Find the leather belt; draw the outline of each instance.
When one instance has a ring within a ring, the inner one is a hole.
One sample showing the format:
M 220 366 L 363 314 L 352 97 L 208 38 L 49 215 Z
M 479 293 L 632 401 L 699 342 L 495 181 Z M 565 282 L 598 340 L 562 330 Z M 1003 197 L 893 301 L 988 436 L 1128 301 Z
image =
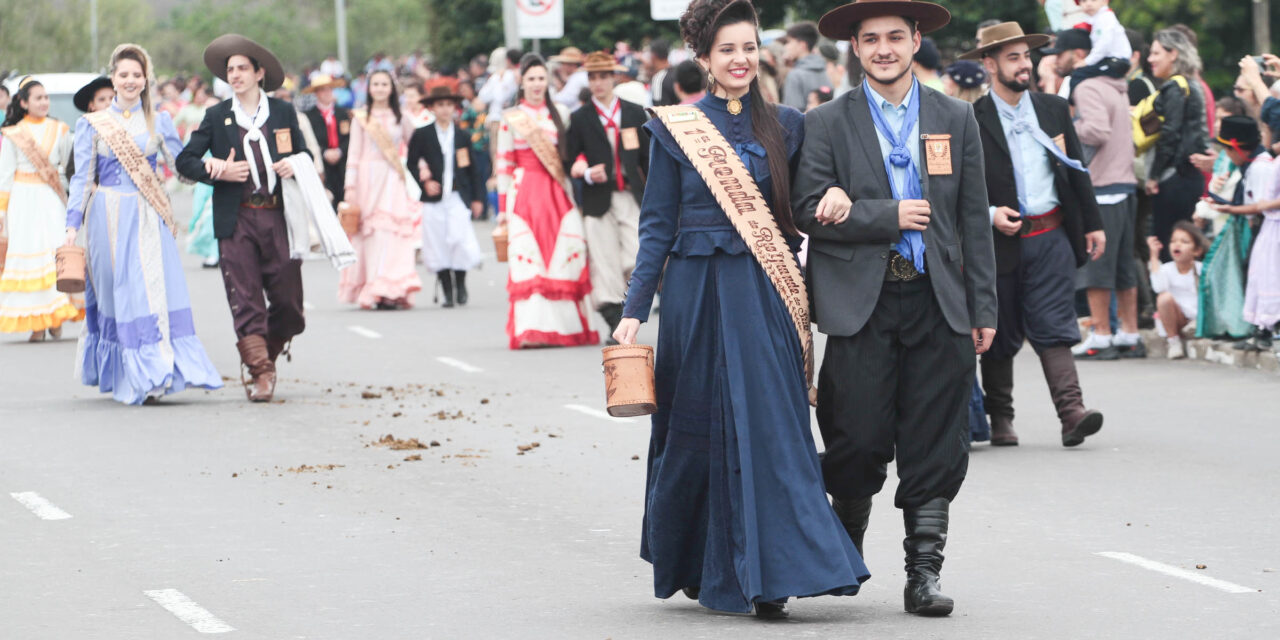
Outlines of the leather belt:
M 255 193 L 250 196 L 248 200 L 240 203 L 241 208 L 258 209 L 276 209 L 281 207 L 280 199 L 276 196 L 272 195 L 271 196 Z
M 1043 234 L 1062 226 L 1062 215 L 1060 207 L 1056 207 L 1047 213 L 1040 216 L 1025 218 L 1020 233 L 1020 237 L 1031 237 Z
M 884 279 L 887 282 L 909 282 L 922 278 L 926 275 L 919 272 L 914 266 L 913 262 L 906 258 L 896 251 L 891 251 L 889 256 Z

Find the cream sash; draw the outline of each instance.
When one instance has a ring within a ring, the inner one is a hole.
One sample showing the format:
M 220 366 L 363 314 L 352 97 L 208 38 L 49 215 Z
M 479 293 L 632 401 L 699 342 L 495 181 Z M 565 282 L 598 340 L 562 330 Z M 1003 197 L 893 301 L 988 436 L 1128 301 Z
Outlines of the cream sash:
M 46 153 L 42 152 L 35 140 L 28 131 L 19 124 L 0 130 L 0 134 L 8 138 L 16 144 L 18 148 L 36 169 L 35 173 L 58 195 L 65 207 L 68 201 L 68 197 L 57 171 L 49 161 Z M 58 122 L 50 120 L 47 125 L 54 127 L 60 126 Z
M 406 166 L 400 160 L 396 146 L 391 137 L 378 120 L 371 117 L 367 109 L 361 109 L 353 112 L 353 119 L 363 128 L 393 171 L 400 174 L 405 184 L 406 192 L 410 199 L 415 201 L 419 199 L 421 191 L 417 181 L 410 175 Z
M 801 270 L 756 183 L 739 156 L 718 130 L 699 109 L 693 106 L 667 106 L 653 109 L 696 169 L 768 277 L 790 313 L 802 347 L 806 380 L 813 402 L 814 354 L 807 289 Z
M 526 140 L 544 167 L 557 181 L 563 183 L 565 179 L 564 168 L 557 148 L 544 134 L 533 119 L 526 113 L 518 107 L 506 110 L 503 115 L 507 122 L 520 136 Z
M 177 229 L 173 219 L 169 200 L 157 175 L 132 138 L 119 122 L 112 117 L 109 111 L 88 113 L 84 116 L 107 144 L 136 186 L 143 197 L 160 216 L 176 239 Z

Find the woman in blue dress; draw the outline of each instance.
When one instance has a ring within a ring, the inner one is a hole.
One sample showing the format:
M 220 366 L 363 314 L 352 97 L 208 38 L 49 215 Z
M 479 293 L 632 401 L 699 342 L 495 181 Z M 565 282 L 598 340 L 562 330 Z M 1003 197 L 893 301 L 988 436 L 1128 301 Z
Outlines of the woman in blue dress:
M 640 247 L 617 337 L 622 344 L 634 343 L 641 322 L 646 321 L 660 278 L 663 284 L 662 319 L 656 347 L 657 414 L 653 416 L 641 555 L 653 565 L 656 597 L 666 598 L 681 590 L 708 608 L 775 618 L 787 616 L 783 603 L 790 597 L 855 594 L 870 574 L 827 500 L 811 426 L 802 348 L 787 307 L 717 201 L 665 126 L 655 119 L 645 126 L 652 135 L 651 160 L 640 220 Z M 803 116 L 792 108 L 766 104 L 757 86 L 758 35 L 754 8 L 744 0 L 694 0 L 680 21 L 682 34 L 712 78 L 710 91 L 696 104 L 742 158 L 795 252 L 800 241 L 789 208 L 789 185 L 803 136 Z
M 98 114 L 90 114 L 77 121 L 74 143 L 76 170 L 71 183 L 67 215 L 67 244 L 73 244 L 82 225 L 87 252 L 86 287 L 86 327 L 80 339 L 76 365 L 79 379 L 126 404 L 155 403 L 160 397 L 191 387 L 218 389 L 223 384 L 195 333 L 192 313 L 170 215 L 167 220 L 148 202 L 97 128 L 87 119 Z M 110 75 L 117 97 L 104 112 L 127 133 L 154 171 L 159 153 L 164 153 L 170 164 L 182 146 L 169 114 L 153 111 L 147 91 L 154 79 L 149 55 L 139 45 L 120 45 L 112 55 Z

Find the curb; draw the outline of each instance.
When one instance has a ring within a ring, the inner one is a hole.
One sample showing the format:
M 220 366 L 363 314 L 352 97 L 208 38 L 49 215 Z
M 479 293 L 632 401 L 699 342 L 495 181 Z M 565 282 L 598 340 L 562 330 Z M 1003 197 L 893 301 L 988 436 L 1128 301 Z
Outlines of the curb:
M 1249 352 L 1239 351 L 1232 348 L 1233 342 L 1207 339 L 1190 339 L 1183 342 L 1187 355 L 1187 360 L 1204 361 L 1238 368 L 1264 371 L 1276 375 L 1280 375 L 1280 361 L 1275 351 L 1257 352 Z M 1151 358 L 1165 358 L 1167 354 L 1167 341 L 1152 330 L 1144 330 L 1142 334 Z

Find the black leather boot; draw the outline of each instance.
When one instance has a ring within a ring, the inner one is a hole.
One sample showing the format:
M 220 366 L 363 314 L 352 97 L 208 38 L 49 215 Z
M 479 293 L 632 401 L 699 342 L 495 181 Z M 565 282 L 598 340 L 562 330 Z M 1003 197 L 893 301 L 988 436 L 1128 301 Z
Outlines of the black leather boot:
M 465 306 L 468 302 L 469 298 L 466 286 L 466 276 L 467 272 L 464 270 L 454 270 L 453 273 L 455 284 L 455 297 L 458 305 Z
M 1018 437 L 1013 428 L 1014 411 L 1012 393 L 1014 384 L 1013 359 L 994 359 L 983 355 L 981 362 L 982 382 L 985 409 L 989 417 L 992 431 L 990 442 L 992 446 L 1018 446 Z
M 778 620 L 785 619 L 790 615 L 785 606 L 786 599 L 773 602 L 755 602 L 755 614 L 758 618 L 768 620 Z
M 443 293 L 443 299 L 442 308 L 453 308 L 455 305 L 453 280 L 452 275 L 452 271 L 448 270 L 442 270 L 437 272 L 438 280 L 441 286 Z
M 863 556 L 863 544 L 866 531 L 868 527 L 870 514 L 872 507 L 872 497 L 867 497 L 860 499 L 844 500 L 837 498 L 833 498 L 832 505 L 836 514 L 852 541 L 860 556 Z
M 920 507 L 904 509 L 906 569 L 907 580 L 904 592 L 904 607 L 906 612 L 926 616 L 945 616 L 952 612 L 955 602 L 940 591 L 939 578 L 944 558 L 943 553 L 947 536 L 949 516 L 949 501 L 944 498 L 934 498 Z

